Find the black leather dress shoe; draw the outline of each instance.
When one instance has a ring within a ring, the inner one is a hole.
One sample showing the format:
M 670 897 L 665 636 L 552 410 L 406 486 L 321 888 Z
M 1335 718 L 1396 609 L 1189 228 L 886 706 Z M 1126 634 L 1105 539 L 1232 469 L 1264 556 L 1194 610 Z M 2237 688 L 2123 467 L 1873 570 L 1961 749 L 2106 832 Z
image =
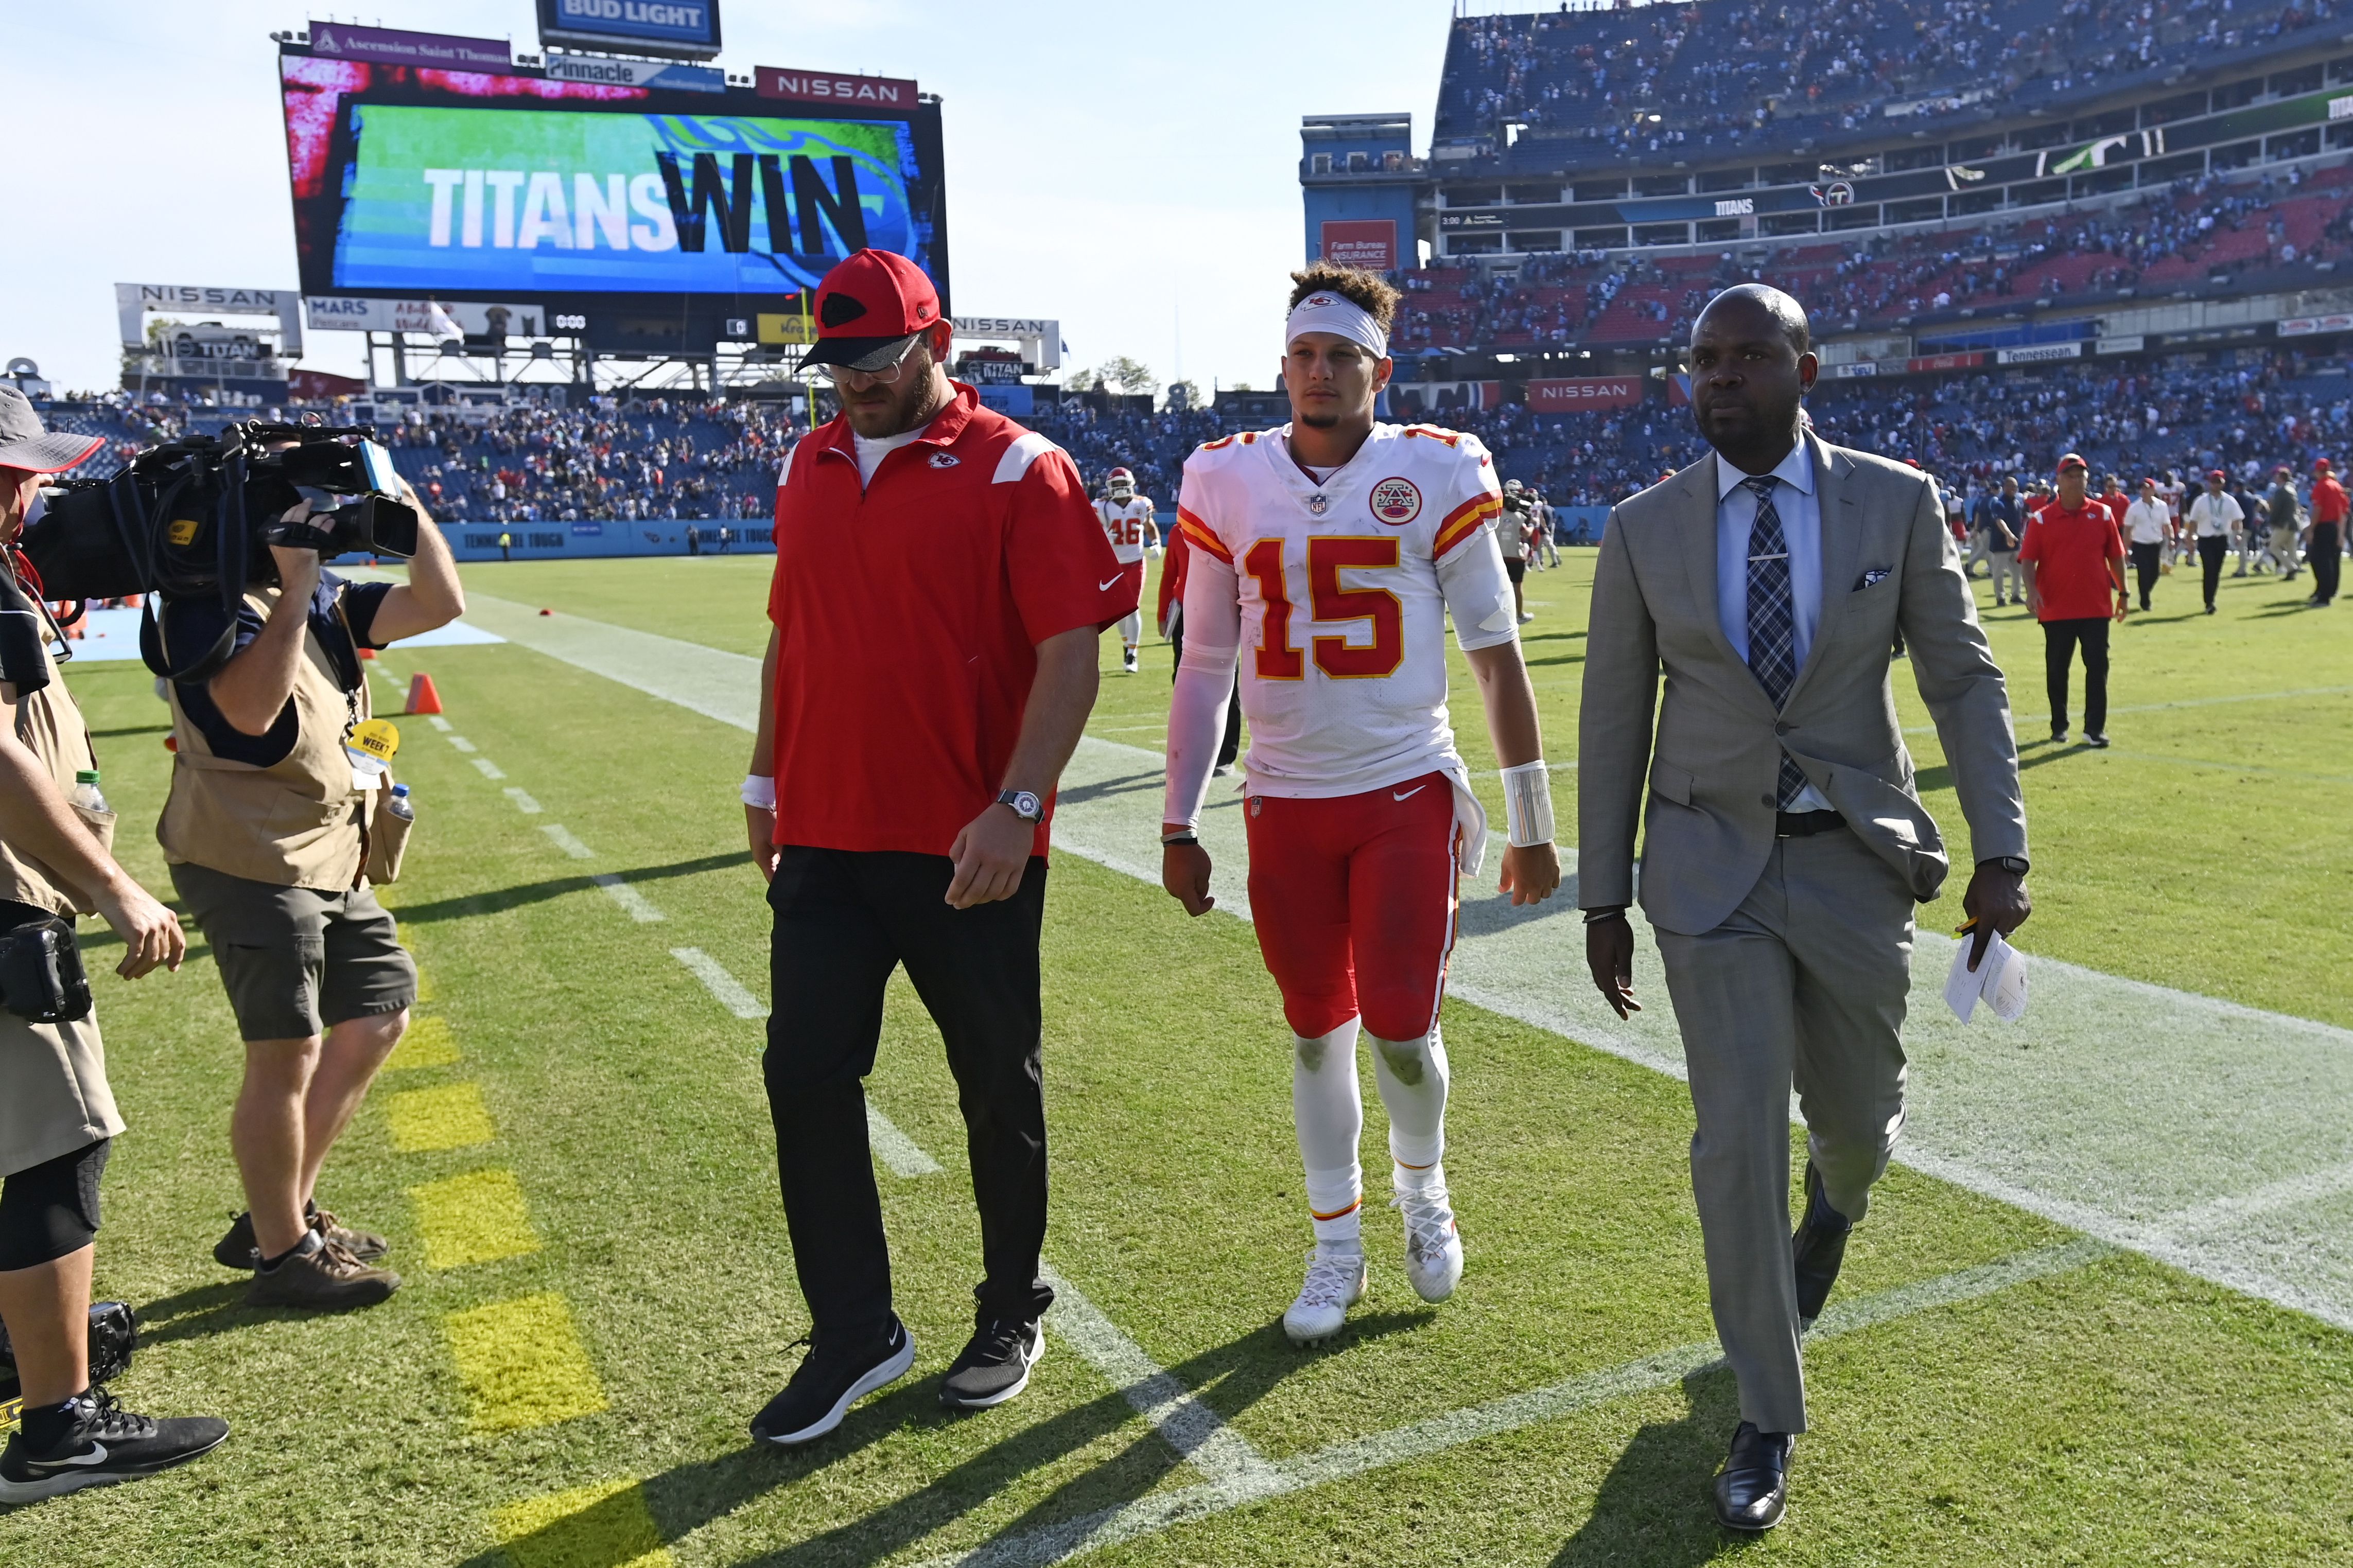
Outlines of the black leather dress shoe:
M 1753 1422 L 1743 1421 L 1737 1426 L 1726 1461 L 1714 1480 L 1714 1501 L 1716 1519 L 1725 1529 L 1746 1532 L 1762 1532 L 1780 1523 L 1787 1509 L 1787 1471 L 1794 1446 L 1793 1435 L 1762 1433 Z
M 1821 1312 L 1841 1268 L 1852 1223 L 1828 1205 L 1819 1172 L 1809 1160 L 1806 1172 L 1807 1207 L 1791 1240 L 1800 1332 L 1810 1328 Z

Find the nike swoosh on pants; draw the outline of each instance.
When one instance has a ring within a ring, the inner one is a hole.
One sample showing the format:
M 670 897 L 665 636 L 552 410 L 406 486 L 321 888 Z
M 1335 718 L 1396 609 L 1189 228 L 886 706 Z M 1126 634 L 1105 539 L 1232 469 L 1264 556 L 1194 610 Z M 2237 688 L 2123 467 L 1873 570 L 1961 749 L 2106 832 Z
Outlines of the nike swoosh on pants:
M 1402 802 L 1419 793 L 1428 786 L 1424 785 L 1400 794 L 1393 792 L 1393 801 Z
M 1106 580 L 1098 585 L 1098 592 L 1105 591 L 1122 579 L 1124 574 L 1115 574 L 1113 578 Z

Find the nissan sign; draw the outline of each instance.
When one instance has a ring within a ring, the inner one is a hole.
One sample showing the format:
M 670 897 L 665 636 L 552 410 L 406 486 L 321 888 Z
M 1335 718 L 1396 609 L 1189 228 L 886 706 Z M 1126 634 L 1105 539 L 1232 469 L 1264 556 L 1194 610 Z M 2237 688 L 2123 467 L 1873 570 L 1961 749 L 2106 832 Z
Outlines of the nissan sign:
M 1637 405 L 1643 401 L 1643 381 L 1640 376 L 1613 376 L 1531 380 L 1526 386 L 1525 405 L 1533 411 L 1556 411 L 1609 409 Z

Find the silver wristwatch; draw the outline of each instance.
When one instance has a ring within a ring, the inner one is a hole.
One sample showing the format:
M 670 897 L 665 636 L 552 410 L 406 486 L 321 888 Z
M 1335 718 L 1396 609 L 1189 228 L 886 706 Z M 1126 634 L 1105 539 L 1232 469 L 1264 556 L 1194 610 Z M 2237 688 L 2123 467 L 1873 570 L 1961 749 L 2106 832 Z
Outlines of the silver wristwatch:
M 1033 824 L 1042 823 L 1044 814 L 1043 805 L 1039 795 L 1029 791 L 1007 789 L 998 794 L 996 803 L 1008 806 L 1018 817 Z

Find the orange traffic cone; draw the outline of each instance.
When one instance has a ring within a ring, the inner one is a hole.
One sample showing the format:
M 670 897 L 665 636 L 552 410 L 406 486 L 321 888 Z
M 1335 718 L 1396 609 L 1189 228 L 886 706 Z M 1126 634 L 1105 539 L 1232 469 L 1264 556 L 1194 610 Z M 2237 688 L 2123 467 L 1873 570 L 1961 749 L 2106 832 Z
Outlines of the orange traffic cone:
M 418 672 L 413 678 L 405 711 L 407 715 L 437 715 L 443 712 L 443 707 L 429 674 Z

